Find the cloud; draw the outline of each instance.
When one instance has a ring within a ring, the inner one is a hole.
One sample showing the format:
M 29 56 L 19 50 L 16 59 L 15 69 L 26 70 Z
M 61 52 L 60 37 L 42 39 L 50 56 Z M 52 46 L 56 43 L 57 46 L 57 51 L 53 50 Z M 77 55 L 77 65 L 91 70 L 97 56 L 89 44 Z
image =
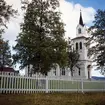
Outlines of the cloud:
M 21 4 L 21 0 L 4 0 L 8 3 L 6 4 L 12 5 L 13 8 L 19 10 L 20 11 Z
M 60 0 L 60 11 L 62 12 L 62 16 L 63 22 L 67 25 L 65 27 L 66 33 L 66 37 L 68 37 L 68 36 L 72 38 L 76 37 L 76 27 L 79 21 L 80 9 L 82 10 L 82 14 L 83 20 L 86 25 L 90 25 L 94 19 L 94 16 L 96 12 L 94 8 L 90 7 L 88 7 L 86 8 L 79 4 L 74 4 L 73 2 L 69 2 L 65 0 Z

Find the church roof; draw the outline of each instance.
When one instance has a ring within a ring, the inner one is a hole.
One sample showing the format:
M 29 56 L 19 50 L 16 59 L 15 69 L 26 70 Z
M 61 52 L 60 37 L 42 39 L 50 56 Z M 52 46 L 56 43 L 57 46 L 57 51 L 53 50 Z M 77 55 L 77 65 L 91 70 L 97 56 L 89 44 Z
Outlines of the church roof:
M 76 37 L 71 40 L 79 39 L 83 38 L 86 39 L 86 37 L 84 36 L 78 36 L 80 37 Z
M 84 23 L 83 22 L 81 10 L 80 9 L 80 13 L 79 24 L 82 26 L 84 26 Z

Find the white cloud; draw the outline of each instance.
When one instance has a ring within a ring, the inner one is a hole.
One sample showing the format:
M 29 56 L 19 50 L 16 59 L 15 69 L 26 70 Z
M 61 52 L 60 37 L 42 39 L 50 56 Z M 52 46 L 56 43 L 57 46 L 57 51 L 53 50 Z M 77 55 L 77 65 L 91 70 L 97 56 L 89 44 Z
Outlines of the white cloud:
M 65 0 L 60 0 L 60 10 L 62 13 L 62 18 L 65 24 L 67 25 L 65 26 L 66 34 L 67 38 L 69 36 L 73 38 L 76 36 L 76 27 L 79 21 L 80 9 L 82 10 L 82 15 L 84 23 L 87 25 L 91 24 L 94 19 L 95 11 L 95 9 L 91 7 L 86 8 L 79 4 L 75 4 L 72 2 L 68 2 Z
M 20 10 L 21 4 L 21 0 L 4 0 L 8 3 L 6 4 L 12 5 L 14 9 L 16 9 Z

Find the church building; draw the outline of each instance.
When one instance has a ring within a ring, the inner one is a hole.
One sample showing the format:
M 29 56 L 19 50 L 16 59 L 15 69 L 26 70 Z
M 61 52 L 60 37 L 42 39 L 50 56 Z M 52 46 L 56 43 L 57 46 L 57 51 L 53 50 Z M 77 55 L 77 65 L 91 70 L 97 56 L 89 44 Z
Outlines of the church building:
M 89 59 L 88 54 L 88 50 L 89 46 L 86 46 L 86 40 L 88 36 L 88 34 L 85 24 L 83 22 L 82 14 L 80 10 L 80 14 L 79 23 L 76 28 L 76 37 L 72 39 L 73 46 L 74 50 L 78 51 L 79 55 L 80 55 L 79 59 L 79 63 L 78 61 L 80 68 L 80 69 L 75 68 L 74 73 L 74 78 L 77 77 L 75 78 L 79 78 L 90 79 L 91 77 L 91 73 L 92 61 L 93 60 Z
M 54 69 L 51 69 L 49 73 L 48 71 L 48 77 L 51 78 L 49 77 L 54 78 L 63 78 L 78 79 L 89 79 L 91 78 L 91 74 L 92 60 L 88 58 L 90 57 L 87 56 L 88 52 L 88 46 L 86 46 L 86 40 L 88 36 L 88 34 L 85 24 L 84 26 L 81 10 L 80 13 L 79 22 L 76 28 L 76 37 L 72 39 L 68 38 L 68 45 L 68 47 L 70 43 L 69 42 L 72 41 L 72 46 L 74 50 L 78 51 L 79 55 L 80 55 L 78 63 L 79 64 L 79 68 L 74 67 L 76 68 L 72 69 L 74 70 L 73 72 L 73 76 L 71 76 L 70 69 L 66 67 L 64 68 L 60 68 L 59 65 Z M 26 68 L 26 76 L 28 72 Z

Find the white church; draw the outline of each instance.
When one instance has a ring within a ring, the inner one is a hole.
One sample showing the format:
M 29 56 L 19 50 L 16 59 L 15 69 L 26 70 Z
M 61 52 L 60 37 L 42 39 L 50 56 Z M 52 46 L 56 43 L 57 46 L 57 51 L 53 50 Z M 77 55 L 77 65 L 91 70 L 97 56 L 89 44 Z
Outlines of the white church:
M 72 39 L 68 38 L 68 47 L 70 43 L 69 43 L 71 39 L 74 50 L 77 50 L 80 56 L 78 64 L 79 62 L 80 64 L 80 69 L 79 69 L 75 67 L 73 70 L 74 70 L 73 72 L 73 76 L 71 76 L 70 69 L 68 68 L 61 69 L 59 66 L 59 65 L 55 68 L 57 69 L 51 69 L 50 72 L 48 72 L 47 76 L 50 78 L 66 78 L 70 79 L 68 78 L 73 79 L 89 79 L 91 78 L 91 74 L 92 60 L 88 58 L 90 57 L 87 56 L 89 46 L 87 47 L 85 43 L 86 43 L 86 40 L 88 36 L 88 33 L 86 27 L 83 22 L 82 15 L 82 14 L 80 11 L 79 23 L 76 28 L 76 37 Z M 26 67 L 25 71 L 25 75 L 28 75 L 28 70 Z M 39 73 L 37 74 L 33 74 L 33 76 L 43 76 Z

